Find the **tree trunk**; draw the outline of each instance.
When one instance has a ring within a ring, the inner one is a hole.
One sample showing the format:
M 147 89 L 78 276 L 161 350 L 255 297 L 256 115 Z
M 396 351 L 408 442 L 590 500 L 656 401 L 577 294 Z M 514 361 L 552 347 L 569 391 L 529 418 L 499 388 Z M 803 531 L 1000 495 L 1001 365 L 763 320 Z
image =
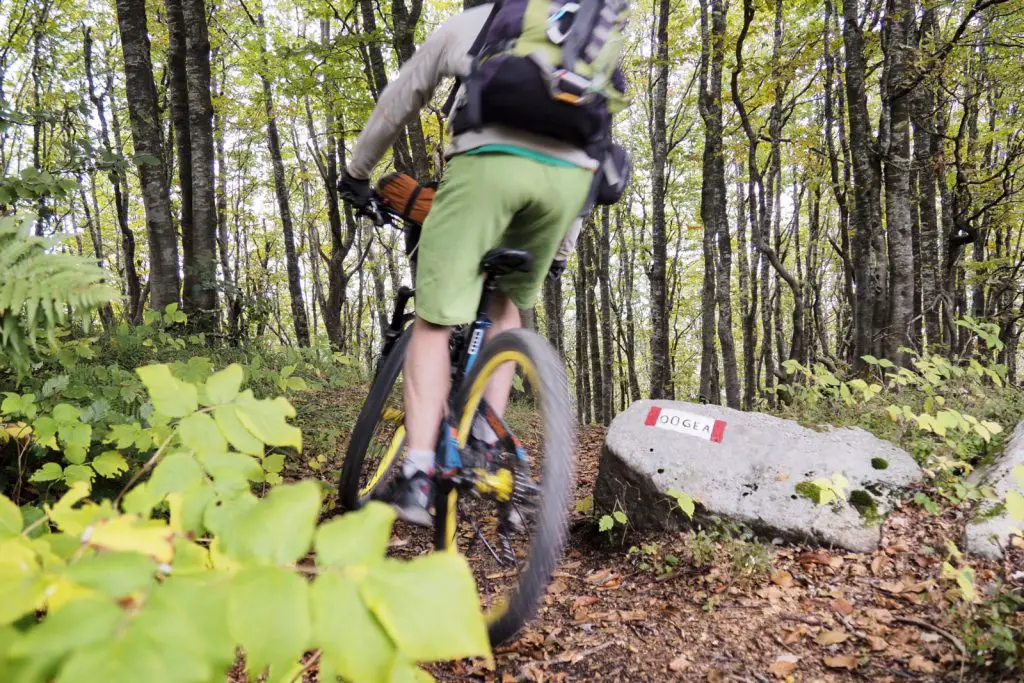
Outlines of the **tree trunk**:
M 604 423 L 604 377 L 598 330 L 597 299 L 594 288 L 597 283 L 597 260 L 593 240 L 595 225 L 592 215 L 586 222 L 581 235 L 581 247 L 586 250 L 587 269 L 585 274 L 587 311 L 588 338 L 589 346 L 593 412 L 594 422 Z M 604 358 L 604 363 L 610 363 L 610 358 Z
M 604 389 L 602 404 L 603 414 L 603 424 L 609 425 L 614 416 L 614 382 L 612 361 L 613 355 L 613 344 L 610 272 L 610 209 L 606 205 L 601 211 L 601 230 L 599 244 L 599 262 L 597 270 L 599 279 L 602 353 L 605 362 L 602 366 L 602 385 Z
M 545 281 L 542 295 L 543 299 L 545 330 L 545 334 L 548 340 L 564 359 L 565 352 L 563 325 L 562 288 L 562 278 L 554 280 L 549 279 Z
M 181 204 L 180 227 L 184 269 L 182 291 L 183 308 L 188 312 L 196 311 L 196 298 L 199 294 L 199 284 L 195 267 L 194 239 L 192 162 L 187 67 L 187 45 L 186 28 L 182 0 L 164 0 L 167 13 L 168 47 L 168 96 L 177 162 Z
M 192 240 L 193 262 L 184 264 L 186 274 L 191 270 L 196 282 L 191 302 L 194 307 L 190 314 L 197 329 L 211 331 L 216 330 L 218 317 L 216 240 L 217 220 L 214 166 L 213 111 L 211 95 L 210 45 L 208 34 L 205 0 L 181 0 L 186 36 L 186 65 L 192 180 L 192 215 L 193 227 Z
M 669 356 L 668 339 L 669 316 L 666 285 L 667 242 L 665 212 L 667 144 L 666 110 L 667 106 L 668 80 L 670 71 L 668 33 L 670 6 L 669 0 L 658 0 L 657 9 L 655 43 L 653 51 L 656 62 L 652 87 L 652 117 L 650 135 L 650 144 L 652 152 L 651 182 L 652 192 L 652 254 L 648 274 L 651 289 L 650 398 L 661 399 L 671 394 L 671 360 Z
M 307 315 L 302 290 L 300 269 L 295 248 L 294 232 L 279 133 L 274 110 L 272 86 L 268 77 L 261 72 L 261 78 L 264 107 L 267 118 L 267 130 L 268 146 L 272 162 L 275 193 L 283 231 L 288 285 L 293 323 L 297 343 L 301 347 L 309 347 L 310 339 Z M 258 19 L 261 30 L 263 27 L 263 18 L 262 13 Z
M 373 0 L 358 0 L 363 27 L 363 32 L 366 42 L 362 46 L 364 65 L 373 98 L 376 101 L 388 83 L 385 60 L 378 40 L 375 10 Z M 393 145 L 394 163 L 396 170 L 415 176 L 416 170 L 413 163 L 406 136 L 402 133 Z
M 588 424 L 590 419 L 589 383 L 587 379 L 587 365 L 586 352 L 588 344 L 587 333 L 586 304 L 585 251 L 577 248 L 577 272 L 575 278 L 575 358 L 576 370 L 575 381 L 578 421 L 582 424 Z
M 146 217 L 150 254 L 150 290 L 153 307 L 159 311 L 170 304 L 179 304 L 179 285 L 177 240 L 171 219 L 167 173 L 162 146 L 159 109 L 153 76 L 144 0 L 117 0 L 116 4 L 126 79 L 126 89 L 135 153 L 148 163 L 137 163 Z
M 623 297 L 626 309 L 625 350 L 630 401 L 636 401 L 641 399 L 641 393 L 636 364 L 636 326 L 633 302 L 633 282 L 635 262 L 632 251 L 627 249 L 625 239 L 625 232 L 622 225 L 623 215 L 623 208 L 619 205 L 616 209 L 616 232 L 618 236 L 619 253 L 624 255 L 627 260 L 621 270 L 623 281 Z M 636 233 L 631 231 L 633 237 Z M 632 230 L 632 222 L 630 224 Z
M 915 30 L 913 8 L 910 0 L 890 0 L 885 19 L 887 38 L 887 58 L 888 64 L 885 95 L 888 117 L 888 153 L 884 170 L 888 245 L 891 276 L 888 326 L 885 351 L 887 357 L 900 364 L 907 363 L 907 357 L 898 349 L 911 345 L 911 321 L 913 317 L 914 271 L 910 177 L 911 150 L 910 145 L 910 108 L 908 84 L 914 76 L 910 72 L 910 41 Z
M 141 296 L 142 288 L 135 261 L 135 237 L 130 227 L 128 215 L 127 178 L 120 163 L 121 149 L 114 150 L 111 143 L 104 101 L 96 92 L 93 68 L 91 30 L 86 27 L 83 40 L 84 60 L 89 98 L 93 105 L 100 123 L 101 141 L 109 166 L 108 177 L 112 185 L 118 227 L 121 234 L 124 264 L 124 277 L 127 293 L 125 318 L 133 323 L 141 322 Z M 113 74 L 111 70 L 106 87 L 112 94 L 113 86 Z M 97 212 L 96 218 L 98 230 L 100 216 Z M 112 112 L 116 119 L 116 112 Z
M 410 0 L 408 7 L 404 0 L 392 0 L 392 19 L 394 36 L 393 45 L 400 66 L 410 59 L 415 51 L 415 32 L 422 10 L 422 0 Z M 422 181 L 430 177 L 427 148 L 421 121 L 418 114 L 407 127 L 412 176 Z
M 888 299 L 888 288 L 882 274 L 884 267 L 879 261 L 883 257 L 877 246 L 881 237 L 881 172 L 876 143 L 871 133 L 867 99 L 863 32 L 860 22 L 858 0 L 843 0 L 844 21 L 843 31 L 846 54 L 845 82 L 848 108 L 850 148 L 852 155 L 854 187 L 854 209 L 851 224 L 854 234 L 851 246 L 855 272 L 856 294 L 855 329 L 855 367 L 861 370 L 864 366 L 861 356 L 868 354 L 877 355 L 876 335 L 879 330 L 879 320 L 885 321 L 884 315 L 878 310 L 882 302 Z
M 701 90 L 699 96 L 699 108 L 705 129 L 703 161 L 703 177 L 700 209 L 706 237 L 710 235 L 712 251 L 717 245 L 717 256 L 712 259 L 716 267 L 714 272 L 705 271 L 705 277 L 715 277 L 718 313 L 718 338 L 721 346 L 727 405 L 732 408 L 740 409 L 740 387 L 732 327 L 731 283 L 732 253 L 727 211 L 728 210 L 723 143 L 722 100 L 721 94 L 726 22 L 726 7 L 722 0 L 710 0 L 711 15 L 709 28 L 707 2 L 702 3 L 702 64 L 700 70 Z M 714 305 L 701 309 L 705 314 L 710 307 L 710 315 L 714 316 Z M 713 329 L 713 321 L 704 320 L 703 324 Z M 711 339 L 711 350 L 714 355 L 714 340 Z M 707 341 L 701 347 L 707 351 Z

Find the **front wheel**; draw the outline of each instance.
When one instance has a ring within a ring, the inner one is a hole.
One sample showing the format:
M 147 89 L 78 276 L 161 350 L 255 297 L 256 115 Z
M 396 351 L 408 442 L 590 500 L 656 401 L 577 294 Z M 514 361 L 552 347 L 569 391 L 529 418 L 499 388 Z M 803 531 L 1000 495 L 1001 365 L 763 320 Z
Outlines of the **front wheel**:
M 370 498 L 372 494 L 386 484 L 394 474 L 405 441 L 403 388 L 401 378 L 405 355 L 412 331 L 408 327 L 380 362 L 368 396 L 361 410 L 351 435 L 342 468 L 339 486 L 339 502 L 342 512 L 361 508 Z
M 532 617 L 563 553 L 574 478 L 575 424 L 571 409 L 564 366 L 555 351 L 541 336 L 525 329 L 504 332 L 487 342 L 456 397 L 453 414 L 460 450 L 465 450 L 475 418 L 482 413 L 484 391 L 499 368 L 513 362 L 524 389 L 507 407 L 502 422 L 518 435 L 505 440 L 503 454 L 487 465 L 498 479 L 515 482 L 511 501 L 508 495 L 451 490 L 440 494 L 436 504 L 435 539 L 438 550 L 462 550 L 470 561 L 489 624 L 490 641 L 496 645 L 511 638 Z M 509 516 L 517 517 L 516 530 L 510 533 Z M 466 548 L 458 548 L 461 533 Z

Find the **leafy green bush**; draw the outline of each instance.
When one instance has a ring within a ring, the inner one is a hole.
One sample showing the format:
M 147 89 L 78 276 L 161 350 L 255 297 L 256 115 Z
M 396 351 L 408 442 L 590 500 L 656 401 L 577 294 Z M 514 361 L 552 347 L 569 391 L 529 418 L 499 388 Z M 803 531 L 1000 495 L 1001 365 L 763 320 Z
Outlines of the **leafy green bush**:
M 123 425 L 108 432 L 109 451 L 87 461 L 88 425 L 77 408 L 61 403 L 50 414 L 52 433 L 40 434 L 40 419 L 24 395 L 8 401 L 36 426 L 30 438 L 53 444 L 77 464 L 56 467 L 70 489 L 53 504 L 24 508 L 0 495 L 0 680 L 18 682 L 83 680 L 177 682 L 222 680 L 242 648 L 251 678 L 269 669 L 269 681 L 290 681 L 302 670 L 303 653 L 318 650 L 320 680 L 383 681 L 429 679 L 414 663 L 491 654 L 471 573 L 463 558 L 455 554 L 432 554 L 407 563 L 385 558 L 394 513 L 385 505 L 372 505 L 362 512 L 318 525 L 323 495 L 318 484 L 310 481 L 276 486 L 261 500 L 252 493 L 252 485 L 269 482 L 283 455 L 266 452 L 268 447 L 302 448 L 301 433 L 288 422 L 295 412 L 284 398 L 260 399 L 242 388 L 243 370 L 235 364 L 204 379 L 182 380 L 163 363 L 137 369 L 152 409 L 143 424 Z M 153 453 L 116 497 L 93 496 L 90 476 L 68 475 L 69 467 L 90 468 L 97 474 L 122 469 L 121 449 L 153 447 Z M 435 616 L 445 613 L 445 629 L 436 629 Z
M 843 379 L 821 364 L 808 367 L 788 360 L 783 367 L 795 380 L 785 388 L 791 399 L 783 414 L 813 425 L 821 423 L 858 425 L 907 449 L 929 473 L 941 496 L 953 504 L 991 494 L 968 483 L 966 478 L 974 468 L 999 451 L 1008 431 L 1004 428 L 1015 423 L 1024 413 L 1024 394 L 1004 382 L 1006 368 L 996 361 L 1002 344 L 992 326 L 967 319 L 959 323 L 975 332 L 974 356 L 953 360 L 936 354 L 924 355 L 905 349 L 911 359 L 907 367 L 900 367 L 885 359 L 864 356 L 873 377 Z M 875 468 L 884 469 L 889 463 L 871 463 Z

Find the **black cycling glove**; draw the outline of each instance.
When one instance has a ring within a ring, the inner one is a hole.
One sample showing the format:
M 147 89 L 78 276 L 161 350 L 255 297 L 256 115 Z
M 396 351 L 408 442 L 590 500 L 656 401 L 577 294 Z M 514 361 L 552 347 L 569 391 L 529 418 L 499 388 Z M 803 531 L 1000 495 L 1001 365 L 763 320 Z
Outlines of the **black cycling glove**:
M 338 184 L 339 195 L 344 201 L 357 209 L 364 209 L 370 202 L 372 193 L 368 179 L 359 179 L 350 175 L 347 170 L 344 170 Z

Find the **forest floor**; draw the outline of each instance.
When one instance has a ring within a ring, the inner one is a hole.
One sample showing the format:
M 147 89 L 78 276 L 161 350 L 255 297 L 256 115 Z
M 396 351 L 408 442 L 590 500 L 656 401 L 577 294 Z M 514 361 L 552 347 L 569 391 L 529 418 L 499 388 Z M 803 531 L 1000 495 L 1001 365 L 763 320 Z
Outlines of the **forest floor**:
M 566 554 L 536 616 L 513 643 L 496 648 L 494 668 L 483 662 L 463 662 L 429 667 L 440 681 L 647 681 L 1011 681 L 1016 677 L 1000 677 L 970 668 L 963 640 L 972 636 L 950 618 L 960 594 L 951 581 L 941 579 L 947 542 L 959 543 L 967 516 L 960 508 L 933 515 L 910 503 L 894 511 L 882 525 L 882 549 L 870 554 L 735 538 L 720 532 L 639 535 L 616 526 L 612 536 L 598 531 L 594 515 L 585 511 L 597 474 L 604 429 L 592 426 L 579 432 L 576 502 Z M 1002 566 L 970 558 L 977 585 L 986 586 L 998 577 L 1009 588 L 1024 589 L 1024 564 L 1024 553 L 1015 549 Z M 391 553 L 407 557 L 429 551 L 429 533 L 397 523 Z M 316 400 L 348 407 L 357 392 L 321 397 Z M 321 477 L 341 466 L 331 458 L 319 473 Z

